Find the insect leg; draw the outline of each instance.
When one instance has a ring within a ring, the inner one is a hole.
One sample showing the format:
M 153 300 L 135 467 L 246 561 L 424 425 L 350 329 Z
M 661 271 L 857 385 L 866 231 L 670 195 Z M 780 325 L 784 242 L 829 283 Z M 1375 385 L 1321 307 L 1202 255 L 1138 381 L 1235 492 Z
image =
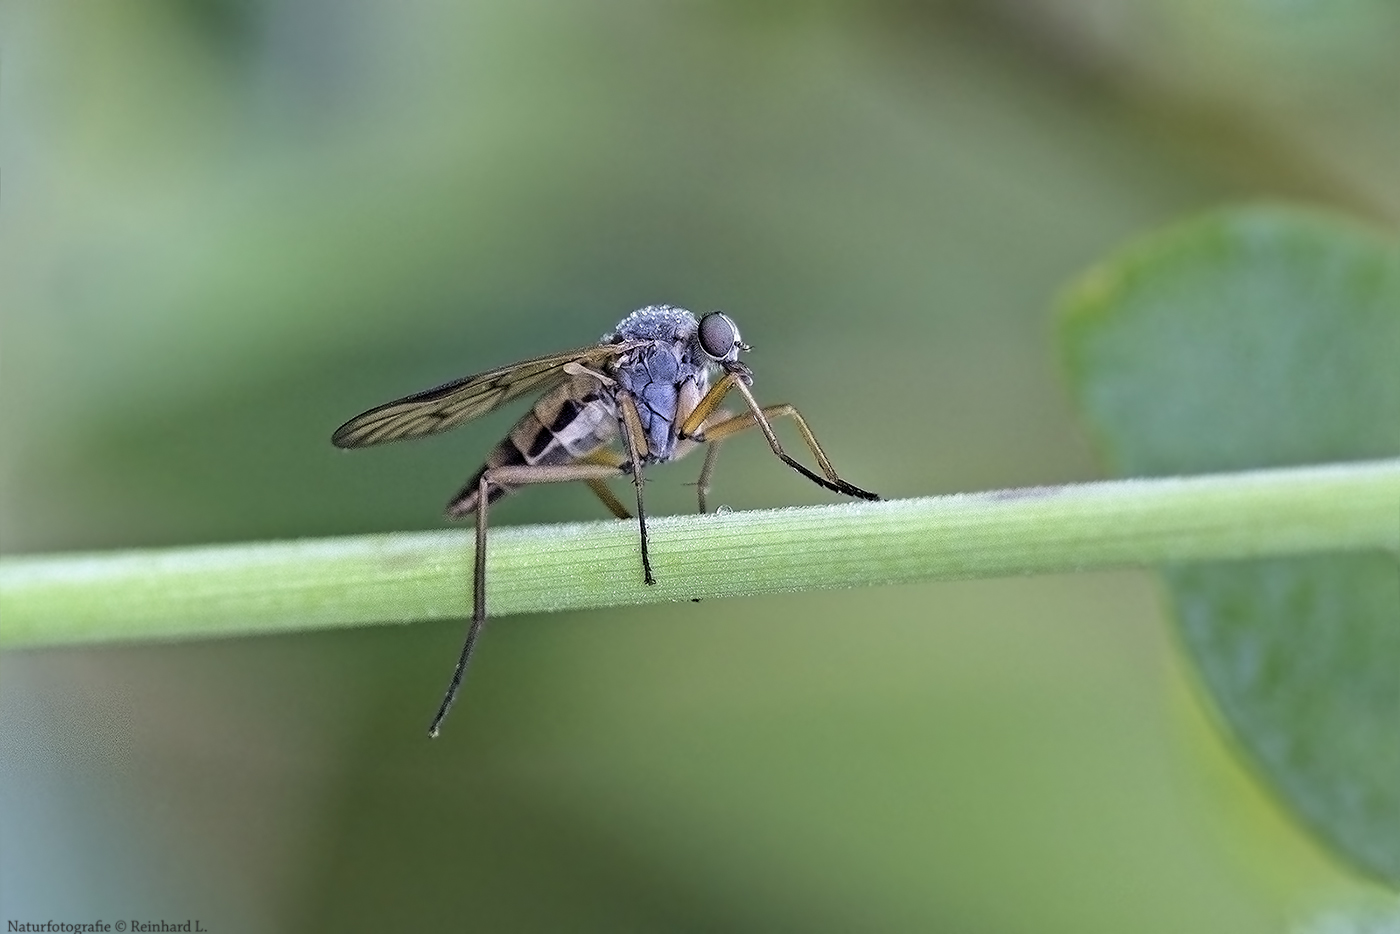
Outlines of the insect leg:
M 696 482 L 699 514 L 704 514 L 708 512 L 707 505 L 707 497 L 711 478 L 720 447 L 719 442 L 715 441 L 707 446 L 706 453 L 697 483 Z
M 580 463 L 564 465 L 508 465 L 490 468 L 482 474 L 478 483 L 478 496 L 476 514 L 476 541 L 473 580 L 473 613 L 460 655 L 444 698 L 429 728 L 429 737 L 436 737 L 443 721 L 455 700 L 476 642 L 486 619 L 485 580 L 487 531 L 487 515 L 491 485 L 517 485 L 577 481 L 593 482 L 625 473 L 620 466 Z
M 616 518 L 624 520 L 632 519 L 632 515 L 602 479 L 586 479 L 587 484 Z M 579 459 L 579 463 L 594 464 L 605 464 L 612 467 L 619 468 L 618 472 L 622 473 L 621 467 L 627 460 L 617 452 L 608 448 L 603 448 Z
M 616 396 L 623 439 L 628 453 L 630 468 L 636 492 L 637 508 L 640 530 L 641 553 L 645 582 L 652 585 L 655 581 L 649 558 L 648 533 L 643 500 L 643 485 L 642 468 L 643 458 L 648 449 L 645 433 L 635 401 L 630 394 L 620 390 Z
M 683 420 L 677 435 L 682 439 L 700 438 L 704 425 L 718 409 L 728 391 L 740 378 L 734 373 L 726 373 L 710 388 Z
M 708 513 L 707 498 L 710 487 L 710 482 L 719 453 L 720 442 L 716 440 L 707 444 L 705 458 L 698 478 L 695 484 L 697 490 L 698 510 L 700 514 Z M 733 413 L 723 409 L 717 409 L 709 418 L 714 425 L 726 422 L 733 418 Z M 703 442 L 691 439 L 684 439 L 679 443 L 677 457 L 695 445 Z
M 711 443 L 752 427 L 760 428 L 775 455 L 816 484 L 833 491 L 868 500 L 879 500 L 878 495 L 854 486 L 841 478 L 834 469 L 805 420 L 793 406 L 784 404 L 760 407 L 747 384 L 737 373 L 729 372 L 719 379 L 700 401 L 681 427 L 681 437 Z M 826 478 L 819 476 L 785 453 L 769 422 L 769 418 L 790 417 L 796 424 L 807 446 L 816 459 Z M 717 410 L 723 396 L 732 388 L 739 391 L 751 412 L 705 427 L 704 422 Z M 713 459 L 707 454 L 706 466 L 702 468 L 702 484 L 709 480 L 705 467 L 713 468 Z

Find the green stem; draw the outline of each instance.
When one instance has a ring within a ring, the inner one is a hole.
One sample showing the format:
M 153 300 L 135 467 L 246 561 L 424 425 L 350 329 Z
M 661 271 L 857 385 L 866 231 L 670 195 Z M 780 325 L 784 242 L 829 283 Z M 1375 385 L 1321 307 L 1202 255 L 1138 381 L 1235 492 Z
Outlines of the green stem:
M 649 520 L 657 586 L 641 582 L 635 523 L 618 521 L 496 529 L 491 532 L 488 565 L 490 615 L 895 583 L 1368 549 L 1400 550 L 1400 463 L 1394 460 L 1170 479 L 1120 481 L 890 501 Z M 464 529 L 299 541 L 0 559 L 0 647 L 17 647 L 122 640 L 210 637 L 461 617 L 469 613 L 472 534 Z

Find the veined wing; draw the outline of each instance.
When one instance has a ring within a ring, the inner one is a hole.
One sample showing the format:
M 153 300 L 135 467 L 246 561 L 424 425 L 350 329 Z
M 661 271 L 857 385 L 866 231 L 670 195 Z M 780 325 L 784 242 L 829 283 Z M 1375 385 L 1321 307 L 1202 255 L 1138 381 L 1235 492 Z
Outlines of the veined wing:
M 378 406 L 352 418 L 335 431 L 331 442 L 341 448 L 363 447 L 442 432 L 480 416 L 525 393 L 547 390 L 568 377 L 564 367 L 572 363 L 594 367 L 627 350 L 631 343 L 601 345 L 535 358 L 460 379 Z

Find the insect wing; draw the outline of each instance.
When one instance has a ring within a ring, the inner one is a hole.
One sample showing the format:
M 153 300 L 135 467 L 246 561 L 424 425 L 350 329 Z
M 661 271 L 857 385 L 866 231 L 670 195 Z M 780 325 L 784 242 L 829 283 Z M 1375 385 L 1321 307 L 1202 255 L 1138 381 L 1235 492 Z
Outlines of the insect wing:
M 332 443 L 341 448 L 363 447 L 442 432 L 480 416 L 525 393 L 549 389 L 567 377 L 566 366 L 575 363 L 586 366 L 595 366 L 627 350 L 629 344 L 607 344 L 531 359 L 464 378 L 378 406 L 352 418 L 335 431 Z

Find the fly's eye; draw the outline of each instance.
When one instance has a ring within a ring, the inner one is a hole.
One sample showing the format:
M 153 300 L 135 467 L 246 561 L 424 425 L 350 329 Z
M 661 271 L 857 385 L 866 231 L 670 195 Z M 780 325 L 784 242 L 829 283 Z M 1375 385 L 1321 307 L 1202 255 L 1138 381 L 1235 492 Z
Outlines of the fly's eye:
M 716 360 L 733 359 L 740 342 L 737 328 L 731 319 L 721 312 L 712 312 L 705 315 L 699 323 L 698 337 L 701 348 L 708 356 Z

